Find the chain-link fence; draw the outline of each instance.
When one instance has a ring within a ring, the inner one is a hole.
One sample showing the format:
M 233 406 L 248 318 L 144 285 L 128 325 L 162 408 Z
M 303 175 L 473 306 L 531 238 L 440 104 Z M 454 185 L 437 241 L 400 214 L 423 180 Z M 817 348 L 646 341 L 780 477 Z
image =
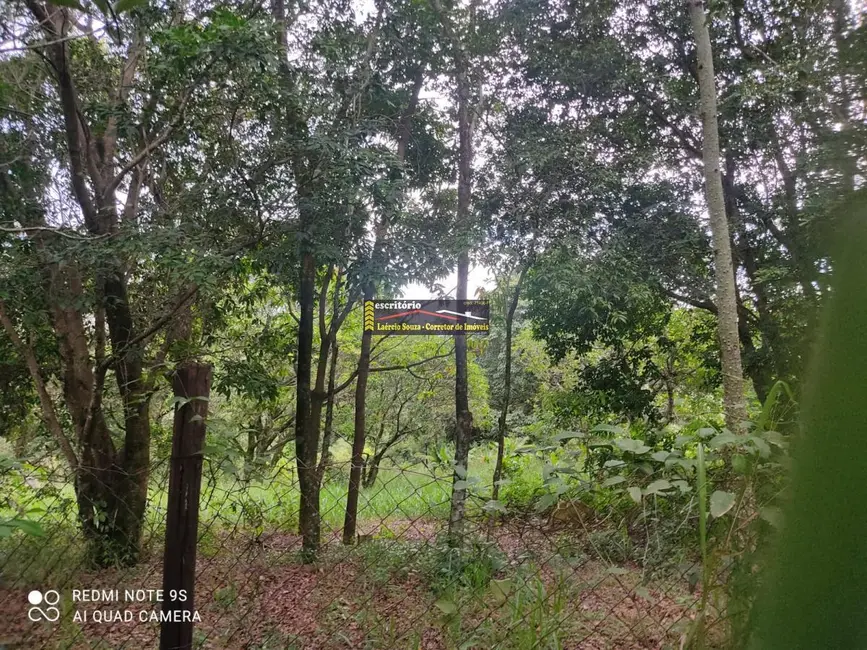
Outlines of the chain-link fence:
M 331 463 L 323 477 L 320 498 L 323 543 L 315 562 L 303 563 L 298 526 L 299 489 L 294 461 L 286 461 L 253 477 L 227 459 L 204 461 L 195 583 L 194 648 L 681 648 L 701 604 L 697 558 L 669 543 L 671 532 L 648 505 L 629 517 L 565 500 L 547 514 L 485 508 L 486 496 L 470 494 L 461 544 L 446 537 L 453 475 L 445 469 L 424 464 L 381 467 L 373 484 L 361 492 L 356 543 L 342 544 L 349 463 Z M 87 562 L 87 544 L 78 526 L 75 494 L 67 473 L 52 460 L 5 466 L 4 477 L 8 498 L 29 523 L 8 525 L 0 549 L 0 648 L 155 648 L 160 635 L 158 590 L 162 588 L 168 466 L 162 462 L 152 468 L 142 556 L 134 567 L 93 569 Z M 48 620 L 54 592 L 58 592 L 57 621 Z M 35 589 L 45 596 L 36 606 L 28 597 Z

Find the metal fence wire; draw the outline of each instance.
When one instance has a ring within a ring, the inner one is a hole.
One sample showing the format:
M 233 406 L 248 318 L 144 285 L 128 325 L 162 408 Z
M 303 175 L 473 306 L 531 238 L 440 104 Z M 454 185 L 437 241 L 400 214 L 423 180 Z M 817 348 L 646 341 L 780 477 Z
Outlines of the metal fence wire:
M 662 519 L 649 501 L 628 521 L 619 513 L 563 499 L 553 513 L 485 509 L 485 496 L 470 493 L 461 545 L 447 544 L 446 533 L 452 482 L 451 472 L 424 464 L 382 467 L 360 497 L 357 540 L 344 546 L 341 537 L 350 464 L 331 463 L 321 489 L 322 548 L 315 562 L 303 563 L 298 528 L 299 491 L 294 460 L 246 477 L 227 458 L 205 460 L 201 490 L 195 585 L 194 648 L 256 649 L 407 648 L 572 648 L 577 649 L 682 648 L 701 602 L 697 557 L 668 543 L 672 530 L 660 528 Z M 78 523 L 73 487 L 66 472 L 49 458 L 6 466 L 3 471 L 4 495 L 39 528 L 7 531 L 0 544 L 0 648 L 152 648 L 158 646 L 160 605 L 154 598 L 162 583 L 168 469 L 165 462 L 153 465 L 141 560 L 133 567 L 92 568 Z M 44 616 L 54 591 L 59 595 L 57 621 Z M 31 594 L 35 590 L 45 597 L 35 612 Z

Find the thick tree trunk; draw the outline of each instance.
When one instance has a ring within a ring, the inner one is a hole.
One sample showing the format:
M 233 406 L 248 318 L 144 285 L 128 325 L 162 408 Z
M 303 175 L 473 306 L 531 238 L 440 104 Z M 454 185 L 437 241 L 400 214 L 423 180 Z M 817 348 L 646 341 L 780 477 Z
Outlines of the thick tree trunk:
M 518 305 L 522 285 L 530 264 L 529 262 L 523 265 L 507 310 L 505 322 L 505 350 L 503 400 L 498 420 L 498 446 L 496 462 L 493 476 L 492 499 L 497 501 L 499 494 L 500 483 L 502 476 L 502 472 L 507 425 L 507 418 L 510 405 L 511 391 L 512 350 L 514 316 Z
M 726 215 L 721 173 L 716 94 L 711 45 L 706 16 L 702 0 L 687 0 L 688 7 L 697 49 L 700 92 L 700 108 L 703 124 L 703 156 L 707 203 L 713 242 L 717 297 L 719 335 L 721 350 L 725 416 L 727 427 L 734 432 L 743 432 L 747 418 L 743 381 L 743 373 L 738 333 L 738 317 L 735 279 L 732 262 L 731 242 L 728 223 Z
M 299 531 L 302 536 L 302 548 L 304 559 L 313 560 L 318 550 L 320 531 L 318 495 L 316 473 L 317 440 L 311 440 L 311 433 L 318 431 L 318 426 L 311 426 L 311 420 L 319 415 L 312 413 L 311 391 L 312 352 L 314 328 L 314 304 L 316 273 L 315 262 L 312 253 L 307 252 L 302 257 L 299 291 L 300 312 L 298 334 L 296 418 L 296 430 L 295 443 L 300 495 Z

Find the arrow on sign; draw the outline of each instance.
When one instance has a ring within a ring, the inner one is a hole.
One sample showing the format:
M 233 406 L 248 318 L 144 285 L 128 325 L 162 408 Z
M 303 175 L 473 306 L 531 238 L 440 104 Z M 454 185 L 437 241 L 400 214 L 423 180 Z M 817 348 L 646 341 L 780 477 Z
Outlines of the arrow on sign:
M 438 310 L 437 313 L 440 314 L 451 314 L 477 320 L 488 320 L 483 317 L 477 317 L 471 314 L 471 312 L 467 312 L 462 314 L 461 313 L 448 310 Z

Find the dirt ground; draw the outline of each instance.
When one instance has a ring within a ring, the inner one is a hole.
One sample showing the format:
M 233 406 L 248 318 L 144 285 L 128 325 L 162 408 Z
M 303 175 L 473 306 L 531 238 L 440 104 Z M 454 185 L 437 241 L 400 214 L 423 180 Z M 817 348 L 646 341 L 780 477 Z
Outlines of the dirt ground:
M 580 554 L 569 557 L 559 546 L 570 534 L 540 527 L 537 522 L 509 522 L 488 532 L 506 564 L 495 573 L 493 587 L 463 594 L 459 606 L 438 599 L 416 559 L 440 532 L 439 522 L 398 520 L 361 533 L 371 540 L 354 547 L 342 547 L 336 533 L 327 537 L 321 560 L 315 564 L 299 564 L 300 537 L 287 533 L 270 533 L 257 538 L 235 535 L 221 538 L 215 548 L 202 549 L 197 562 L 195 645 L 207 649 L 300 649 L 411 648 L 434 650 L 453 648 L 523 648 L 531 638 L 530 647 L 586 650 L 677 649 L 686 624 L 691 618 L 698 596 L 688 592 L 685 578 L 641 583 L 641 570 L 634 566 L 613 566 Z M 153 555 L 133 569 L 78 573 L 65 584 L 51 585 L 62 594 L 61 617 L 57 623 L 28 621 L 28 591 L 41 585 L 0 585 L 0 648 L 129 649 L 153 648 L 158 645 L 159 623 L 148 619 L 160 610 L 158 603 L 72 602 L 73 588 L 119 589 L 122 600 L 125 589 L 159 589 L 161 585 L 161 557 Z M 112 619 L 120 609 L 133 621 Z M 398 563 L 387 560 L 393 549 L 399 549 Z M 530 595 L 540 607 L 527 606 Z M 76 612 L 88 621 L 73 621 Z

